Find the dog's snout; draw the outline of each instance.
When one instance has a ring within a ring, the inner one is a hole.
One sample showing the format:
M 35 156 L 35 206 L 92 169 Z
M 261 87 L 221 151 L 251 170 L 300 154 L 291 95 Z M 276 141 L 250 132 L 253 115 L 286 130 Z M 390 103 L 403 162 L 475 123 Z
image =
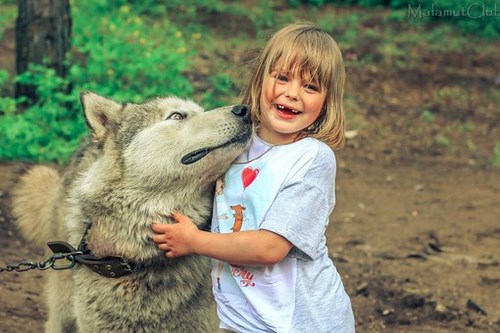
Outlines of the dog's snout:
M 244 105 L 236 105 L 231 110 L 233 114 L 239 117 L 242 117 L 246 122 L 250 121 L 251 117 L 250 108 Z

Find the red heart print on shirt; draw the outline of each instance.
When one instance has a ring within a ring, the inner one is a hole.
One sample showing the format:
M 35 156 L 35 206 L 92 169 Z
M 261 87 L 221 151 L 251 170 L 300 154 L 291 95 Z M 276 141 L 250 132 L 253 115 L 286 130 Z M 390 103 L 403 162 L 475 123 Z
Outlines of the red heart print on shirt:
M 251 167 L 247 167 L 243 169 L 242 174 L 242 180 L 244 189 L 245 189 L 254 181 L 257 176 L 259 172 L 259 169 L 252 169 Z

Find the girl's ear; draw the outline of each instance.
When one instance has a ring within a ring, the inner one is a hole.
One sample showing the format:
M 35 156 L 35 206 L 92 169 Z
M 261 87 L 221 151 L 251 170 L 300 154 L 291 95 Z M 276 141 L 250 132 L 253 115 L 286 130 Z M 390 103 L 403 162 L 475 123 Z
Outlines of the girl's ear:
M 118 123 L 118 118 L 122 105 L 110 99 L 101 96 L 89 91 L 81 93 L 80 99 L 85 116 L 87 124 L 91 131 L 92 132 L 93 140 L 100 145 L 104 143 L 104 141 L 112 126 L 110 125 Z

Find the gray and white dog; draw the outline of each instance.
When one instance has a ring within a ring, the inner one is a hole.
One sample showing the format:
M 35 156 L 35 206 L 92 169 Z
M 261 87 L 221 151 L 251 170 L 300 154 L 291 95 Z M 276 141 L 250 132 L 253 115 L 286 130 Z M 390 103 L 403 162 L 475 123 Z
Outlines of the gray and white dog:
M 166 216 L 177 209 L 199 224 L 199 228 L 207 228 L 210 222 L 214 183 L 248 144 L 252 129 L 249 110 L 243 106 L 226 107 L 206 112 L 194 102 L 174 97 L 159 98 L 140 104 L 122 104 L 87 91 L 80 96 L 86 120 L 91 133 L 78 150 L 62 176 L 54 169 L 46 166 L 35 166 L 21 177 L 13 193 L 13 213 L 24 237 L 40 247 L 50 241 L 65 241 L 75 248 L 91 251 L 91 264 L 78 264 L 72 269 L 49 272 L 46 289 L 48 310 L 46 332 L 217 332 L 217 323 L 211 288 L 208 258 L 193 255 L 173 260 L 165 257 L 152 240 L 151 224 L 159 221 L 158 214 Z M 127 271 L 125 275 L 113 272 L 116 261 L 105 264 L 109 257 L 120 257 Z

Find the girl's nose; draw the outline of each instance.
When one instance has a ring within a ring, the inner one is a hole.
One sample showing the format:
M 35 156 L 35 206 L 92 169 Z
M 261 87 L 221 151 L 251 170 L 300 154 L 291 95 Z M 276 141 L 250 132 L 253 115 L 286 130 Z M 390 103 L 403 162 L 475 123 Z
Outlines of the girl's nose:
M 299 100 L 300 96 L 299 91 L 299 87 L 298 87 L 294 84 L 289 84 L 286 91 L 285 92 L 285 97 L 289 98 L 291 100 L 295 101 Z
M 285 96 L 291 100 L 296 101 L 298 100 L 298 95 L 296 94 L 292 94 L 288 89 L 285 93 Z

